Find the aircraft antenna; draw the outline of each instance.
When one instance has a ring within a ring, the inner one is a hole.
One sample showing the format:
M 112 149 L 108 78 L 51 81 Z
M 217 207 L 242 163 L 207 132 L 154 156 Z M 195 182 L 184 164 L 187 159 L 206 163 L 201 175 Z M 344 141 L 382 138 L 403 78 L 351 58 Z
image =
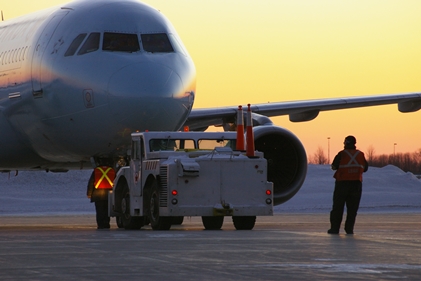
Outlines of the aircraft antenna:
M 2 21 L 4 21 L 3 12 L 4 11 L 1 11 L 1 15 Z

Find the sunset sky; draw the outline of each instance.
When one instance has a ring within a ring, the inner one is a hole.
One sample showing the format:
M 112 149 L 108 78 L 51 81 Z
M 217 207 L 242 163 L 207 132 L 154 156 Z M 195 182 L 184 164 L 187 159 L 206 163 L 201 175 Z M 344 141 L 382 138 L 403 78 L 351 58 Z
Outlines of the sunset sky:
M 198 77 L 195 108 L 285 101 L 421 91 L 421 0 L 360 0 L 348 1 L 326 0 L 224 0 L 201 1 L 193 0 L 145 0 L 145 2 L 160 10 L 174 25 L 196 64 Z M 421 148 L 420 112 L 403 114 L 398 112 L 396 105 L 368 108 L 323 112 L 313 121 L 302 123 L 290 123 L 287 116 L 273 118 L 275 123 L 292 131 L 300 138 L 311 157 L 320 145 L 327 155 L 328 149 L 328 137 L 330 137 L 330 158 L 340 150 L 345 136 L 351 134 L 357 137 L 357 147 L 364 151 L 371 145 L 375 148 L 375 154 L 399 152 L 413 152 Z M 60 0 L 0 0 L 0 6 L 6 20 L 34 11 L 68 2 Z

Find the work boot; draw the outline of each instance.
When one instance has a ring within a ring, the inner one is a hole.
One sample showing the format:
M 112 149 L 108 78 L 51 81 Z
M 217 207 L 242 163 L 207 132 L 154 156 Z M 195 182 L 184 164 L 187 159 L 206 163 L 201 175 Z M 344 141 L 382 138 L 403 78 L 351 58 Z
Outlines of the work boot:
M 330 229 L 326 232 L 329 234 L 339 234 L 339 230 L 331 229 Z

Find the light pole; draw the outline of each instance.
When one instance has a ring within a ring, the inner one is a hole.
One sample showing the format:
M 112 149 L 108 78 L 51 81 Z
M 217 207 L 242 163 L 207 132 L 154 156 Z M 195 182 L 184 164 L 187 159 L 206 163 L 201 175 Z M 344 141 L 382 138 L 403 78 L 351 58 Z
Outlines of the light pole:
M 328 143 L 328 164 L 330 164 L 330 137 L 327 137 Z
M 397 144 L 398 143 L 394 143 L 393 155 L 395 155 L 395 148 Z

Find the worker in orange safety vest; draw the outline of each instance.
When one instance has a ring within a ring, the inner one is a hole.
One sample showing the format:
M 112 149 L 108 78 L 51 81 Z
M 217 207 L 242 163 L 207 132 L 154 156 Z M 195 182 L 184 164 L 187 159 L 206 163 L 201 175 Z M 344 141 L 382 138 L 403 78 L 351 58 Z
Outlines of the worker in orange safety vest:
M 87 195 L 91 200 L 91 202 L 95 202 L 97 229 L 110 229 L 110 218 L 108 214 L 108 191 L 112 189 L 115 176 L 115 171 L 112 167 L 106 166 L 99 166 L 94 169 L 88 182 Z
M 344 141 L 344 150 L 340 151 L 335 157 L 332 163 L 331 168 L 336 171 L 334 175 L 335 180 L 335 187 L 333 197 L 333 205 L 330 214 L 330 219 L 331 227 L 328 231 L 329 234 L 339 234 L 339 231 L 342 220 L 345 204 L 347 209 L 347 215 L 345 223 L 345 232 L 348 234 L 353 234 L 355 222 L 362 194 L 362 174 L 368 170 L 368 164 L 365 158 L 364 153 L 356 149 L 356 138 L 353 136 L 347 136 Z

